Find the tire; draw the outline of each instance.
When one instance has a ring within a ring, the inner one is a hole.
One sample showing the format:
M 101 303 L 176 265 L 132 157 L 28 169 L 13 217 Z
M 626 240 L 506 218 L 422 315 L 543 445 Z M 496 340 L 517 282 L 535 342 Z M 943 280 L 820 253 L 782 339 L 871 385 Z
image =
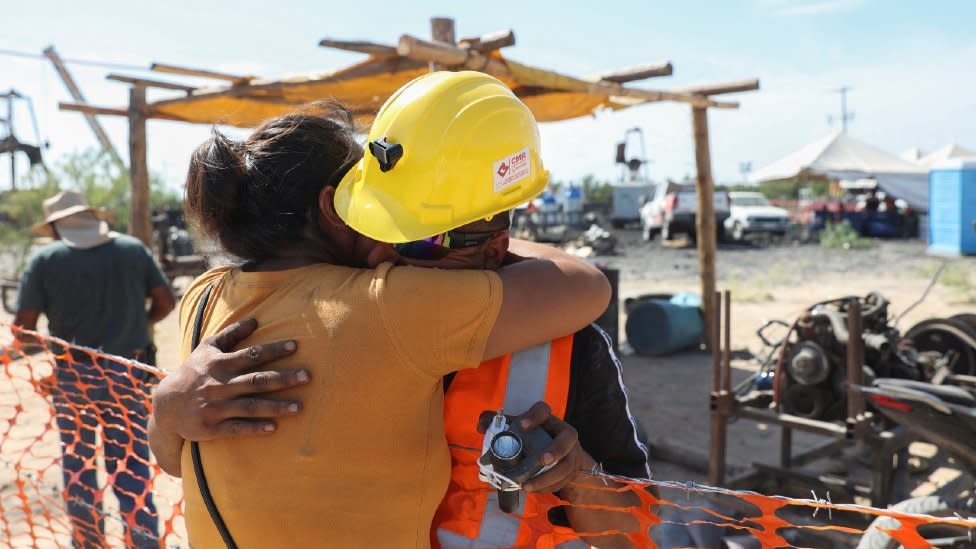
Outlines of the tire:
M 745 239 L 745 234 L 743 226 L 738 222 L 734 222 L 732 230 L 732 239 L 740 242 Z
M 623 221 L 619 220 L 612 220 L 611 223 L 612 228 L 616 229 L 620 229 L 624 228 L 625 223 Z
M 672 230 L 670 222 L 665 221 L 662 225 L 660 234 L 663 241 L 669 241 L 673 240 L 674 236 Z
M 889 510 L 905 513 L 950 517 L 957 513 L 963 516 L 972 516 L 972 509 L 958 510 L 943 498 L 936 496 L 926 496 L 906 500 L 889 507 Z M 855 549 L 897 549 L 903 546 L 885 533 L 881 529 L 889 530 L 900 527 L 898 521 L 890 517 L 877 517 L 870 525 Z M 919 527 L 919 533 L 927 539 L 950 536 L 965 536 L 966 532 L 951 526 L 930 525 Z
M 724 243 L 728 241 L 728 236 L 723 223 L 718 223 L 716 229 L 716 241 L 719 243 Z

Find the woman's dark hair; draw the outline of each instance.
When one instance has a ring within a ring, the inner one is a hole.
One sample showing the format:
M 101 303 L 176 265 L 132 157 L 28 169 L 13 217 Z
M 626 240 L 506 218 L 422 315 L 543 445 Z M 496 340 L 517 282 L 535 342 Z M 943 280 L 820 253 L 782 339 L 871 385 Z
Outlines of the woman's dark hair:
M 353 119 L 349 111 L 334 103 L 318 103 L 301 112 L 268 120 L 242 142 L 233 141 L 214 129 L 212 137 L 199 146 L 192 156 L 186 182 L 185 212 L 187 217 L 208 234 L 217 238 L 226 251 L 244 259 L 259 260 L 273 256 L 284 249 L 293 248 L 307 239 L 306 230 L 316 218 L 319 194 L 324 187 L 337 185 L 344 174 L 363 154 L 355 138 Z

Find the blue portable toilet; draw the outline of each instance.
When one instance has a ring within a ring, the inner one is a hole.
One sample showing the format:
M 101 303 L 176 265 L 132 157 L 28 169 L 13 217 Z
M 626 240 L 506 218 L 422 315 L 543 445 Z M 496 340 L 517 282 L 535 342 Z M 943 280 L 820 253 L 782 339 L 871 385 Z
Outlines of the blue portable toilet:
M 929 252 L 942 255 L 969 255 L 976 254 L 976 176 L 976 158 L 958 158 L 944 161 L 933 168 L 930 174 L 929 235 Z

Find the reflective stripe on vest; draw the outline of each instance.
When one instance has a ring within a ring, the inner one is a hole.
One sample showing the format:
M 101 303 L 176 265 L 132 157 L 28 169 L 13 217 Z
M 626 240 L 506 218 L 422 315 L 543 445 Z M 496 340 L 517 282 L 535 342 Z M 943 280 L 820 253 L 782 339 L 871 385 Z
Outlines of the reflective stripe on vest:
M 573 337 L 569 336 L 484 363 L 476 369 L 458 372 L 447 393 L 445 404 L 445 423 L 449 443 L 452 448 L 452 482 L 434 521 L 436 535 L 432 541 L 444 549 L 467 548 L 507 548 L 516 546 L 523 526 L 520 516 L 525 511 L 528 500 L 536 495 L 522 493 L 516 513 L 506 514 L 499 509 L 496 492 L 477 480 L 476 452 L 471 448 L 481 448 L 480 437 L 474 427 L 479 411 L 503 409 L 507 415 L 517 415 L 525 412 L 538 401 L 547 401 L 555 416 L 564 417 L 568 397 L 569 369 Z M 556 547 L 568 549 L 589 546 L 577 540 L 558 543 Z M 471 510 L 481 513 L 472 516 Z

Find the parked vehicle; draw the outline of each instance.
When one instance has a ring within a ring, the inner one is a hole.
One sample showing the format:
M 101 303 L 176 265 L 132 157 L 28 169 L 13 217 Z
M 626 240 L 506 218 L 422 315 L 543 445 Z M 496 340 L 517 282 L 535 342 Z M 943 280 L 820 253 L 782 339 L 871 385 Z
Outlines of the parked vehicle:
M 976 381 L 972 376 L 949 376 L 953 380 L 964 386 L 938 385 L 901 379 L 877 379 L 872 387 L 860 387 L 875 409 L 892 421 L 903 426 L 910 432 L 944 450 L 971 475 L 976 474 L 976 400 L 973 389 L 964 387 Z M 976 504 L 970 487 L 959 494 L 910 498 L 891 507 L 893 511 L 942 517 L 976 517 Z M 918 527 L 918 533 L 934 547 L 961 548 L 976 548 L 969 528 L 947 524 L 931 524 Z M 895 549 L 902 546 L 884 531 L 898 528 L 898 520 L 888 517 L 880 517 L 874 520 L 858 544 L 857 549 Z
M 634 127 L 625 131 L 624 139 L 617 144 L 616 150 L 615 163 L 620 165 L 620 180 L 612 185 L 612 195 L 609 219 L 613 228 L 622 228 L 627 225 L 640 222 L 641 218 L 640 211 L 643 199 L 652 193 L 653 185 L 649 177 L 648 168 L 649 160 L 646 153 L 646 149 L 642 128 Z M 634 148 L 632 136 L 637 137 L 640 149 L 639 156 L 627 153 Z
M 788 231 L 791 224 L 788 212 L 784 209 L 772 206 L 763 194 L 758 192 L 730 192 L 729 197 L 731 204 L 729 217 L 724 221 L 726 232 L 733 240 L 742 241 L 749 235 L 766 233 L 776 236 L 784 236 Z
M 610 216 L 610 222 L 614 228 L 622 228 L 629 224 L 637 224 L 641 219 L 640 211 L 642 198 L 649 196 L 653 188 L 653 183 L 637 180 L 612 184 L 612 198 Z
M 640 214 L 643 239 L 650 240 L 660 234 L 661 240 L 672 240 L 677 233 L 688 234 L 692 239 L 696 239 L 697 195 L 694 184 L 681 184 L 669 181 L 657 184 L 640 209 Z M 730 213 L 728 192 L 715 191 L 713 200 L 718 236 L 721 241 L 725 236 L 724 224 Z

